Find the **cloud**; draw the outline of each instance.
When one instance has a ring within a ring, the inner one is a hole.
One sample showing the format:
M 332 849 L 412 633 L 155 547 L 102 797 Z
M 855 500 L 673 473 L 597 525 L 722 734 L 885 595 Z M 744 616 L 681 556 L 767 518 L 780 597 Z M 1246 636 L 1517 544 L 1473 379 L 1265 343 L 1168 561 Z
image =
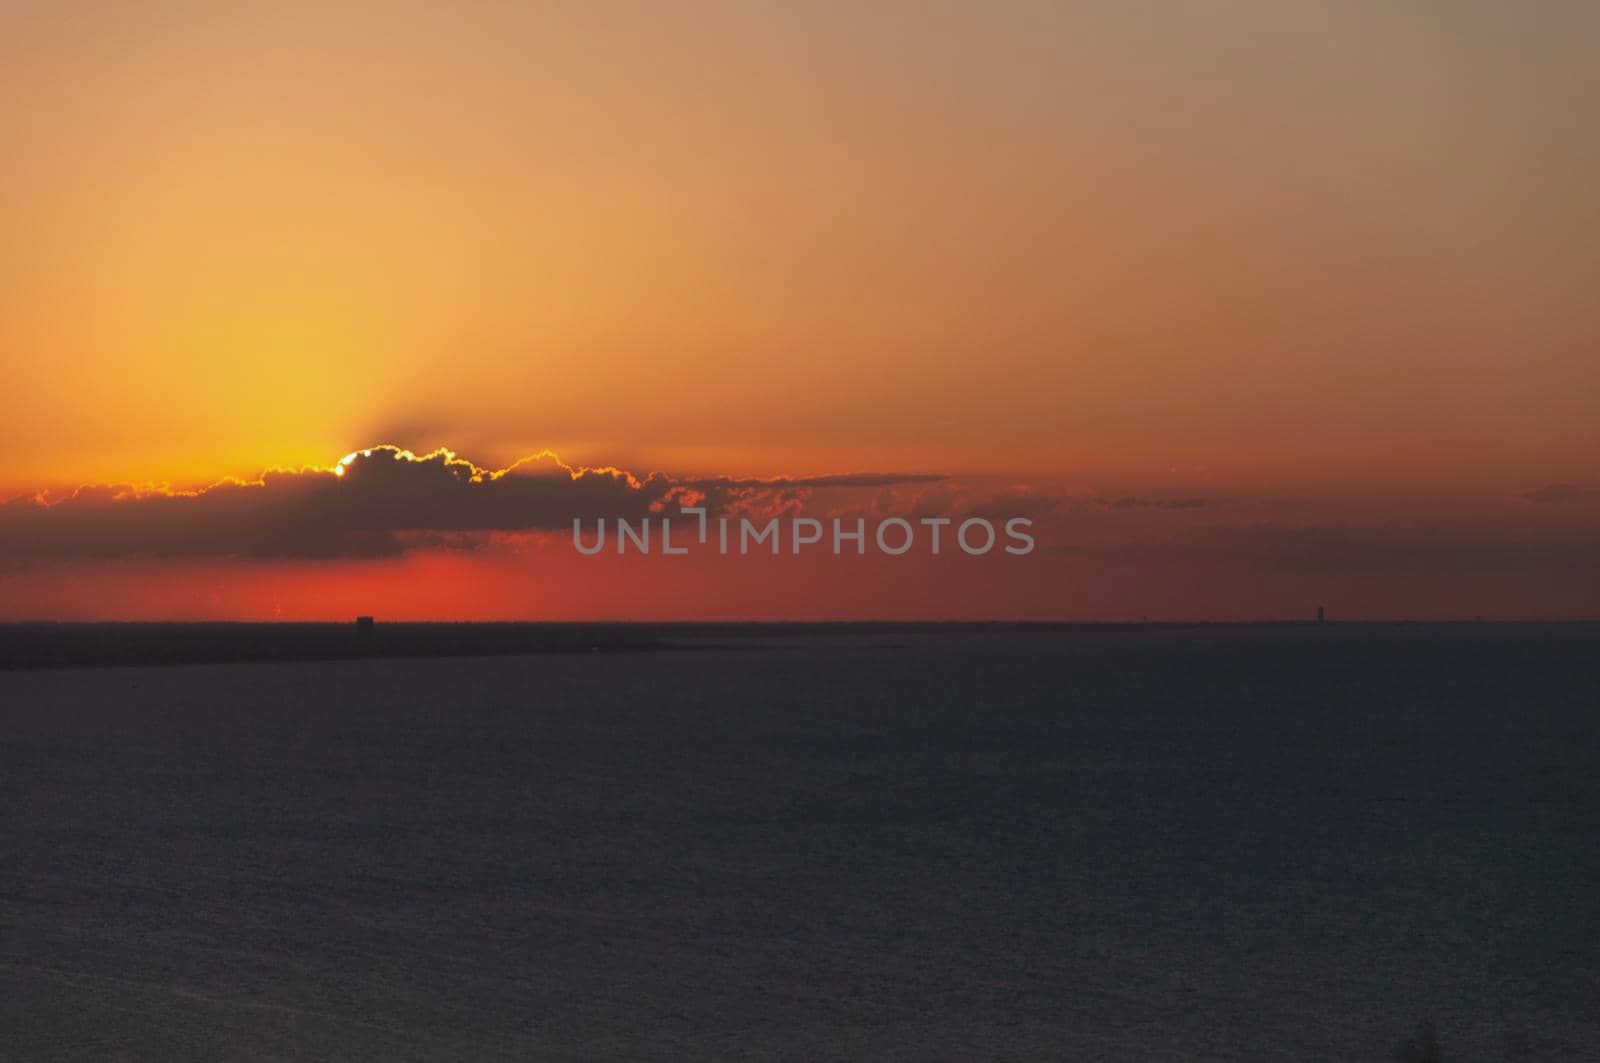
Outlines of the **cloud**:
M 1548 536 L 1513 529 L 1466 528 L 1443 525 L 1431 528 L 1366 526 L 1335 524 L 1290 526 L 1267 523 L 1215 525 L 1181 529 L 1166 535 L 1087 540 L 1053 547 L 1063 554 L 1109 562 L 1201 561 L 1243 564 L 1255 569 L 1307 572 L 1394 572 L 1452 574 L 1479 572 L 1600 572 L 1600 542 L 1588 535 Z
M 483 469 L 445 449 L 420 456 L 396 447 L 378 446 L 353 453 L 331 468 L 271 469 L 254 481 L 224 481 L 192 492 L 90 484 L 59 500 L 25 496 L 0 505 L 0 558 L 66 559 L 145 557 L 371 558 L 393 556 L 429 543 L 458 543 L 475 533 L 570 529 L 574 518 L 642 520 L 673 502 L 697 499 L 714 513 L 758 496 L 781 496 L 820 487 L 862 487 L 939 479 L 931 476 L 878 473 L 804 478 L 681 480 L 656 472 L 642 478 L 618 468 L 574 468 L 547 451 L 498 470 Z
M 1200 509 L 1208 506 L 1208 500 L 1200 497 L 1162 498 L 1147 498 L 1135 496 L 1124 496 L 1113 499 L 1100 498 L 1096 500 L 1099 505 L 1116 509 L 1149 508 L 1176 510 Z
M 1572 484 L 1563 483 L 1545 486 L 1521 495 L 1524 500 L 1536 504 L 1567 504 L 1593 498 L 1600 498 L 1600 491 L 1585 490 Z
M 780 477 L 765 479 L 749 479 L 717 478 L 682 481 L 685 485 L 698 487 L 755 488 L 767 489 L 790 488 L 877 487 L 902 485 L 936 483 L 949 479 L 945 474 L 908 474 L 871 472 L 803 477 Z
M 1064 506 L 1067 500 L 1066 492 L 1059 488 L 1040 488 L 1029 485 L 1016 485 L 975 500 L 966 515 L 998 522 L 1017 517 L 1038 520 L 1056 512 Z

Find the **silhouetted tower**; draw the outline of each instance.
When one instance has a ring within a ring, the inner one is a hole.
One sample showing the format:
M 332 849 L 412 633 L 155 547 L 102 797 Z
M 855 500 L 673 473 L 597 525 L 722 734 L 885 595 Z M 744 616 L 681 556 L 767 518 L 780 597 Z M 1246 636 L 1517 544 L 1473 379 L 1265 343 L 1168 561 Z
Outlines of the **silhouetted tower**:
M 1316 619 L 1319 624 L 1325 622 L 1325 612 L 1323 606 L 1319 605 L 1316 611 Z

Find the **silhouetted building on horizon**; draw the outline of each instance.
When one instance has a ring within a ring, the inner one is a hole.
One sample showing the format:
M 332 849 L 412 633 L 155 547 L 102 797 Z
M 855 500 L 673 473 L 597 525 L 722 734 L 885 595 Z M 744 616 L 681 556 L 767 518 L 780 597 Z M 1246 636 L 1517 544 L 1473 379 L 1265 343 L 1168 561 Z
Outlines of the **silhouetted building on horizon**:
M 355 628 L 358 635 L 368 635 L 372 634 L 375 628 L 375 619 L 371 616 L 358 616 L 355 621 Z

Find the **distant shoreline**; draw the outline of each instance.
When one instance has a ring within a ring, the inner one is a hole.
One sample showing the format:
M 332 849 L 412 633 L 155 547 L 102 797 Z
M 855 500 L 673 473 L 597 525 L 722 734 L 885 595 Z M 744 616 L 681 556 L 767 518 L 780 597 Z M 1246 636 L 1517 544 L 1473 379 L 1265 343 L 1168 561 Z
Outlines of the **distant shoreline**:
M 266 662 L 645 652 L 779 648 L 784 640 L 834 637 L 1029 634 L 1130 634 L 1193 631 L 1234 632 L 1251 629 L 1273 632 L 1313 631 L 1346 635 L 1421 631 L 1442 633 L 1492 628 L 1558 632 L 1595 629 L 1600 621 L 1460 620 L 1412 621 L 1368 621 L 1261 620 L 1255 621 L 987 621 L 611 622 L 379 622 L 364 632 L 350 622 L 0 622 L 0 671 Z

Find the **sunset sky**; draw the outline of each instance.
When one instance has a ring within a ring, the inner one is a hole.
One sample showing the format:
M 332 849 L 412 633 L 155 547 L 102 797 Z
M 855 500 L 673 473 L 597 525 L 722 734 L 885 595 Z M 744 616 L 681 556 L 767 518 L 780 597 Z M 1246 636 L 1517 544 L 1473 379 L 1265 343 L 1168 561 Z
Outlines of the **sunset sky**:
M 1283 616 L 1576 617 L 1600 615 L 1600 145 L 1600 5 L 1449 0 L 1058 3 L 38 3 L 0 4 L 0 619 L 390 618 L 1234 618 Z M 676 490 L 713 491 L 733 513 L 1017 515 L 1033 518 L 1038 549 L 1028 557 L 578 557 L 570 519 L 641 513 Z M 442 446 L 507 487 L 500 497 L 453 481 Z

